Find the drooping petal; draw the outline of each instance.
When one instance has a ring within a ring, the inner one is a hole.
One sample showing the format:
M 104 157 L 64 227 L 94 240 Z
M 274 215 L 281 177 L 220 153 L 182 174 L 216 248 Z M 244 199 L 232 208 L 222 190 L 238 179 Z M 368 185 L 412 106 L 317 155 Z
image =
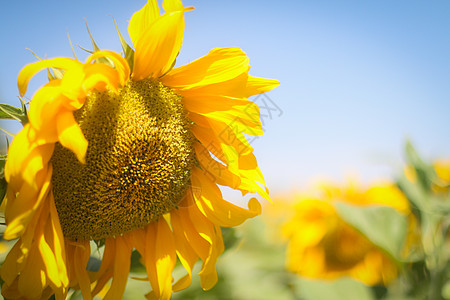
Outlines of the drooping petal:
M 114 68 L 116 71 L 118 75 L 120 80 L 119 81 L 121 85 L 125 85 L 124 84 L 128 79 L 130 75 L 130 68 L 126 60 L 122 56 L 117 53 L 110 51 L 97 51 L 90 56 L 86 62 L 86 65 L 90 66 L 90 63 L 96 59 L 103 57 L 110 59 L 114 64 Z M 109 67 L 107 65 L 99 64 L 105 66 Z
M 46 279 L 45 274 L 41 271 L 44 267 L 41 257 L 37 248 L 32 248 L 26 266 L 21 273 L 19 278 L 18 285 L 18 289 L 22 296 L 26 298 L 33 299 L 39 299 L 44 289 L 42 288 L 46 286 Z
M 261 206 L 257 200 L 253 197 L 249 202 L 249 210 L 237 206 L 223 199 L 220 190 L 215 183 L 208 178 L 200 169 L 194 167 L 191 177 L 192 185 L 201 187 L 201 195 L 194 195 L 194 198 L 198 207 L 204 215 L 216 225 L 229 227 L 238 225 L 247 219 L 257 216 L 261 213 Z
M 4 286 L 11 286 L 16 279 L 18 274 L 20 273 L 23 268 L 19 262 L 21 261 L 22 253 L 20 247 L 20 239 L 11 249 L 7 255 L 4 261 L 0 270 L 0 274 L 4 282 Z
M 206 147 L 199 143 L 195 143 L 194 146 L 197 158 L 204 171 L 208 172 L 208 175 L 212 177 L 212 180 L 222 185 L 228 186 L 235 189 L 239 187 L 241 182 L 241 178 L 235 174 L 229 171 L 226 166 L 211 157 L 210 153 Z
M 118 93 L 119 81 L 120 80 L 118 72 L 114 69 L 104 64 L 97 63 L 86 66 L 84 71 L 86 75 L 82 85 L 82 87 L 86 92 L 93 90 L 104 91 L 109 87 L 113 92 Z
M 176 260 L 175 244 L 172 232 L 164 217 L 160 217 L 155 227 L 156 241 L 155 239 L 154 249 L 151 250 L 154 254 L 155 261 L 153 263 L 154 265 L 150 267 L 156 271 L 156 278 L 148 276 L 150 278 L 153 290 L 148 296 L 151 299 L 163 299 L 168 300 L 171 298 L 172 290 L 172 272 L 175 266 Z
M 85 163 L 85 157 L 88 145 L 88 143 L 81 130 L 73 115 L 72 111 L 67 110 L 61 111 L 58 115 L 57 124 L 58 138 L 61 145 L 71 150 L 75 154 L 77 158 L 81 163 Z
M 16 198 L 12 198 L 9 194 L 5 214 L 5 218 L 8 225 L 4 233 L 4 239 L 10 240 L 19 237 L 25 230 L 29 224 L 28 224 L 34 215 L 41 206 L 41 203 L 46 199 L 49 192 L 52 172 L 51 165 L 46 173 L 42 173 L 45 177 L 40 190 L 37 190 L 25 183 L 22 187 Z
M 116 247 L 115 245 L 116 252 L 114 258 L 114 269 L 113 280 L 111 286 L 104 299 L 107 300 L 116 299 L 120 299 L 124 293 L 127 281 L 130 268 L 131 258 L 131 253 L 132 249 L 129 244 L 129 235 L 117 237 L 116 236 L 115 241 Z
M 182 209 L 175 210 L 171 212 L 171 222 L 177 253 L 178 258 L 188 274 L 179 279 L 173 286 L 173 291 L 178 291 L 187 288 L 191 284 L 192 278 L 192 270 L 195 264 L 199 257 L 193 249 L 190 243 L 185 234 L 185 228 L 184 230 L 180 214 L 183 213 L 187 213 L 186 209 L 180 208 Z
M 26 92 L 28 83 L 33 76 L 40 71 L 47 68 L 55 68 L 65 70 L 82 68 L 82 64 L 76 60 L 67 58 L 53 58 L 55 59 L 42 60 L 28 65 L 23 68 L 20 72 L 18 78 L 18 84 L 20 95 L 23 96 Z
M 213 287 L 218 280 L 216 268 L 216 263 L 218 258 L 224 250 L 223 241 L 219 227 L 217 227 L 203 214 L 200 211 L 194 203 L 193 195 L 200 194 L 202 190 L 188 191 L 186 195 L 186 208 L 188 212 L 180 214 L 186 237 L 197 254 L 203 261 L 200 273 L 201 285 L 203 289 L 207 290 Z M 195 188 L 194 185 L 191 189 Z
M 54 254 L 56 266 L 60 282 L 63 288 L 62 290 L 66 292 L 66 288 L 68 287 L 69 281 L 67 273 L 66 260 L 66 254 L 65 249 L 64 238 L 56 208 L 53 197 L 53 192 L 49 196 L 49 205 L 50 203 L 49 211 L 49 222 L 47 226 L 46 231 L 44 232 L 46 240 L 51 248 Z
M 114 260 L 116 256 L 116 244 L 114 238 L 106 238 L 105 241 L 104 251 L 100 268 L 96 274 L 95 280 L 96 282 L 95 287 L 92 292 L 93 296 L 97 295 L 104 287 L 107 282 L 113 277 L 114 273 Z
M 89 241 L 82 242 L 78 242 L 74 247 L 73 261 L 73 265 L 76 278 L 78 282 L 83 298 L 84 299 L 92 300 L 89 275 L 86 269 L 87 264 L 90 256 L 90 248 Z

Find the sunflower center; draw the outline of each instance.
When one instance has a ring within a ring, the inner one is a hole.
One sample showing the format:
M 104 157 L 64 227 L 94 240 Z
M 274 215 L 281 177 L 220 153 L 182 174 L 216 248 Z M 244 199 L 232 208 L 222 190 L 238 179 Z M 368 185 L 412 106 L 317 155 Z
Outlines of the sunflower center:
M 336 270 L 340 270 L 352 268 L 363 260 L 367 252 L 371 250 L 372 246 L 368 240 L 367 240 L 353 228 L 346 224 L 340 221 L 338 227 L 328 236 L 326 236 L 324 242 L 325 254 L 327 261 L 330 267 Z
M 190 182 L 190 171 L 194 160 L 193 137 L 180 97 L 171 90 L 152 78 L 137 82 L 130 81 L 117 95 L 110 92 L 95 92 L 88 96 L 83 107 L 73 114 L 89 143 L 86 156 L 86 164 L 80 164 L 73 153 L 57 143 L 51 160 L 54 168 L 52 179 L 55 202 L 64 236 L 73 240 L 101 239 L 118 235 L 149 224 L 176 207 L 183 197 Z

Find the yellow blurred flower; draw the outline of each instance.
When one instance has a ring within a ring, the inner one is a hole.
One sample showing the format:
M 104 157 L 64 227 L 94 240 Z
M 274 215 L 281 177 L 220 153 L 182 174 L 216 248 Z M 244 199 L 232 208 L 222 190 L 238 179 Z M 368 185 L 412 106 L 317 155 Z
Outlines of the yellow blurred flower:
M 397 276 L 397 267 L 393 259 L 375 245 L 364 235 L 344 221 L 338 214 L 335 204 L 340 201 L 358 206 L 384 205 L 392 207 L 402 214 L 409 214 L 409 208 L 408 201 L 400 191 L 394 185 L 384 184 L 364 190 L 359 189 L 355 184 L 345 188 L 340 188 L 330 185 L 322 185 L 316 195 L 310 194 L 306 195 L 300 194 L 295 195 L 291 207 L 290 217 L 283 222 L 282 233 L 288 241 L 286 266 L 289 270 L 303 276 L 318 279 L 333 279 L 343 276 L 350 276 L 369 285 L 373 285 L 382 283 L 386 284 Z M 281 199 L 280 202 L 285 202 L 289 199 Z
M 437 175 L 437 179 L 433 187 L 435 191 L 443 193 L 448 193 L 450 190 L 450 159 L 446 159 L 448 160 L 437 160 L 433 165 Z
M 131 17 L 128 29 L 135 50 L 125 47 L 126 57 L 110 51 L 96 51 L 83 63 L 76 59 L 60 58 L 44 60 L 25 66 L 18 76 L 19 93 L 24 96 L 29 81 L 37 72 L 49 68 L 63 72 L 36 92 L 30 103 L 29 122 L 15 137 L 9 149 L 5 173 L 8 184 L 5 239 L 18 239 L 1 268 L 0 275 L 4 282 L 2 292 L 6 298 L 46 299 L 53 294 L 59 299 L 65 299 L 69 287 L 81 290 L 84 299 L 90 299 L 111 282 L 105 299 L 120 299 L 127 283 L 131 252 L 135 248 L 142 257 L 152 289 L 149 298 L 170 299 L 172 292 L 190 286 L 193 266 L 199 258 L 203 261 L 200 274 L 202 287 L 209 290 L 217 281 L 215 263 L 224 248 L 220 227 L 237 225 L 261 212 L 260 204 L 254 197 L 248 202 L 249 210 L 234 205 L 223 199 L 218 184 L 231 187 L 245 193 L 258 193 L 268 200 L 267 189 L 250 145 L 243 134 L 263 135 L 258 106 L 246 98 L 268 91 L 280 84 L 275 80 L 253 77 L 248 74 L 250 67 L 246 54 L 239 48 L 212 49 L 209 54 L 182 67 L 172 68 L 181 47 L 184 31 L 184 13 L 194 8 L 187 8 L 178 0 L 163 0 L 164 15 L 160 13 L 156 0 L 150 1 Z M 90 240 L 101 240 L 105 246 L 100 268 L 96 273 L 86 270 L 91 251 Z M 176 281 L 171 277 L 178 258 L 188 274 Z

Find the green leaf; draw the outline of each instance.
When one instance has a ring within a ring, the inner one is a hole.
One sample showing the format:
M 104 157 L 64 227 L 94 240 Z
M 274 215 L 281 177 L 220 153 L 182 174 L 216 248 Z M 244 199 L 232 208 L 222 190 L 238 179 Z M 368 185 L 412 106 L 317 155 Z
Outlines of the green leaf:
M 340 202 L 336 203 L 336 206 L 338 213 L 342 219 L 359 231 L 380 248 L 384 250 L 391 256 L 397 260 L 401 261 L 401 252 L 403 248 L 407 230 L 407 222 L 406 217 L 402 215 L 392 208 L 387 206 L 372 206 L 362 207 Z
M 421 212 L 429 210 L 428 195 L 426 191 L 425 191 L 417 185 L 413 183 L 403 174 L 401 174 L 397 184 L 402 191 L 406 196 L 413 207 L 417 208 Z
M 26 109 L 24 104 L 22 102 L 22 108 L 18 108 L 7 104 L 0 103 L 0 119 L 14 119 L 20 122 L 24 125 L 28 123 L 28 119 Z

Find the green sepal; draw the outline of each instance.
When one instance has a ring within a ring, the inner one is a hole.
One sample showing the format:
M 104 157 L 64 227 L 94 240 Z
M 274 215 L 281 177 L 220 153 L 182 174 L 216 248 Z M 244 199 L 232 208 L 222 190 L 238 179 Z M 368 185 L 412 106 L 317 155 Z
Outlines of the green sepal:
M 64 74 L 63 70 L 55 68 L 50 68 L 46 70 L 48 71 L 47 72 L 48 80 L 51 81 L 55 79 L 62 79 Z
M 0 119 L 14 119 L 20 122 L 24 125 L 28 123 L 27 110 L 24 101 L 20 97 L 21 102 L 21 106 L 23 107 L 19 108 L 15 107 L 8 104 L 0 103 Z
M 70 45 L 75 59 L 78 60 L 77 56 L 76 55 L 75 49 L 74 49 L 72 41 L 71 41 L 69 33 L 67 31 L 67 35 L 69 42 Z
M 85 20 L 88 33 L 90 37 L 93 48 L 93 52 L 92 50 L 88 50 L 80 46 L 81 49 L 87 52 L 92 54 L 96 52 L 101 50 L 96 43 L 90 31 L 86 20 Z M 114 67 L 114 63 L 109 59 L 105 57 L 101 57 L 95 60 L 97 62 L 103 63 L 112 67 Z
M 119 36 L 125 59 L 126 59 L 129 65 L 131 72 L 133 71 L 134 61 L 134 51 L 126 42 L 119 30 L 116 22 L 114 18 L 113 19 L 114 23 Z

